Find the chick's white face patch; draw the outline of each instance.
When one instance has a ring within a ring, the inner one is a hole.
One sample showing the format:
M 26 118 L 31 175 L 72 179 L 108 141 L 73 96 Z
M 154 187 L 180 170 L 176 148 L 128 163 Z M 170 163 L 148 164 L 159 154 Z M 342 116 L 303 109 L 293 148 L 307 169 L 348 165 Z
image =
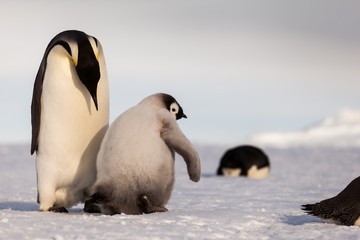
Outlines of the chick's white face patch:
M 171 104 L 170 107 L 170 111 L 171 113 L 174 117 L 176 120 L 176 116 L 179 112 L 180 107 L 179 106 L 176 102 L 175 102 Z

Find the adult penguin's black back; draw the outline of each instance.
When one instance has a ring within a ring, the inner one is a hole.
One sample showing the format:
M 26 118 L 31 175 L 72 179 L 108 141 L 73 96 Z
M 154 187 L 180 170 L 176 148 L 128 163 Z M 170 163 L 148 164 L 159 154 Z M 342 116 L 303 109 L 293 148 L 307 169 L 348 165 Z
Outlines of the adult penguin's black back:
M 328 220 L 332 220 L 336 223 L 349 226 L 352 225 L 360 226 L 360 177 L 357 177 L 342 191 L 336 196 L 319 202 L 314 204 L 308 204 L 302 205 L 302 210 L 311 215 L 324 219 Z

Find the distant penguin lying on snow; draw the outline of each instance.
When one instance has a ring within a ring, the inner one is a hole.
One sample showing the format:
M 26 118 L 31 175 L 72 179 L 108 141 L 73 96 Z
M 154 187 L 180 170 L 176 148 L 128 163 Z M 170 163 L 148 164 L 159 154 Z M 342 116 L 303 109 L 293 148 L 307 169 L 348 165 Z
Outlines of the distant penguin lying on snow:
M 336 196 L 319 202 L 314 204 L 308 204 L 302 205 L 302 210 L 311 215 L 327 220 L 331 220 L 338 224 L 345 225 L 349 226 L 352 225 L 360 226 L 360 177 L 357 177 L 342 191 Z
M 200 159 L 194 147 L 181 131 L 176 120 L 186 116 L 177 101 L 171 95 L 160 93 L 149 96 L 119 116 L 110 126 L 105 136 L 100 149 L 97 160 L 98 175 L 90 198 L 85 203 L 84 212 L 101 213 L 110 215 L 123 213 L 128 214 L 137 214 L 168 211 L 165 206 L 169 199 L 174 185 L 174 153 L 176 152 L 184 158 L 190 179 L 196 183 L 200 178 Z
M 261 150 L 253 146 L 245 145 L 233 148 L 226 151 L 220 161 L 220 165 L 217 171 L 217 175 L 234 176 L 244 176 L 255 179 L 262 179 L 268 176 L 270 169 L 270 163 L 268 158 L 266 154 Z
M 102 48 L 100 43 L 97 39 L 82 32 L 74 30 L 60 32 L 51 40 L 46 49 L 35 80 L 31 108 L 32 135 L 31 154 L 36 153 L 36 164 L 39 210 L 44 211 L 66 212 L 66 207 L 70 207 L 76 203 L 85 201 L 87 191 L 96 179 L 96 157 L 103 137 L 108 126 L 109 116 L 109 102 L 107 72 Z

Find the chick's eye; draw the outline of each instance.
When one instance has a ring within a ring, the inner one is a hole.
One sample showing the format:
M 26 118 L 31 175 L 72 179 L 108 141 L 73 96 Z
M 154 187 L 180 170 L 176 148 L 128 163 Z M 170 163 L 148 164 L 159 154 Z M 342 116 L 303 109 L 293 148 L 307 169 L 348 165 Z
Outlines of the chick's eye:
M 171 111 L 174 112 L 177 110 L 174 108 L 172 108 Z

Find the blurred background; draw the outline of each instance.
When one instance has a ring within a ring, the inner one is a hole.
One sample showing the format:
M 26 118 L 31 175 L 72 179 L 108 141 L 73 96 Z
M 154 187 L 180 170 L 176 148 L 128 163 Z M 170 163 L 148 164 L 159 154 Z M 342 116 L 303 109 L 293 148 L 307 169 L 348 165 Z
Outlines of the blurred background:
M 202 0 L 164 1 L 66 1 L 9 1 L 1 3 L 0 14 L 1 47 L 0 70 L 0 143 L 29 143 L 31 138 L 30 107 L 34 80 L 47 44 L 59 32 L 69 29 L 81 30 L 96 37 L 102 44 L 105 54 L 110 84 L 111 121 L 128 108 L 136 104 L 146 96 L 156 92 L 166 92 L 172 94 L 182 106 L 189 119 L 178 121 L 185 134 L 193 141 L 203 143 L 243 143 L 251 134 L 269 131 L 290 131 L 297 130 L 333 114 L 340 109 L 360 109 L 360 1 L 323 0 L 313 1 L 308 0 L 298 1 L 277 0 L 273 1 Z

